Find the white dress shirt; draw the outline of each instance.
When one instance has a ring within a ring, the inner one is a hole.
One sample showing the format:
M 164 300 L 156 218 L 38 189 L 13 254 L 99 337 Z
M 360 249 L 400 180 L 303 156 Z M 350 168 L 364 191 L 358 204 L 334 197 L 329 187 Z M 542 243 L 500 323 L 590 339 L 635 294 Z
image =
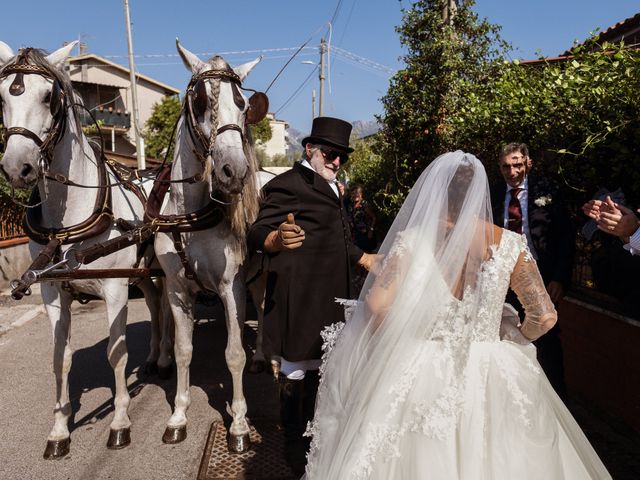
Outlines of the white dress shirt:
M 638 228 L 634 234 L 629 238 L 629 243 L 624 246 L 625 249 L 629 251 L 633 255 L 640 255 L 640 228 Z
M 511 197 L 511 190 L 514 188 L 521 188 L 522 190 L 518 193 L 517 197 L 520 202 L 522 215 L 522 226 L 523 232 L 526 236 L 529 248 L 534 259 L 538 260 L 537 253 L 534 247 L 529 228 L 528 217 L 528 177 L 525 177 L 524 181 L 519 187 L 512 187 L 507 184 L 507 189 L 504 202 L 504 228 L 508 230 L 509 228 L 509 219 L 508 210 Z

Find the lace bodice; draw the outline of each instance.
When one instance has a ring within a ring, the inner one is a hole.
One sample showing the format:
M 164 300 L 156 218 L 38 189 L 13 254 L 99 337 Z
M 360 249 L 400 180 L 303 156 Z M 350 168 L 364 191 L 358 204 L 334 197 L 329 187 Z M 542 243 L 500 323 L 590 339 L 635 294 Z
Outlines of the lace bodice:
M 427 333 L 428 338 L 447 341 L 450 337 L 465 337 L 471 341 L 499 341 L 504 300 L 510 285 L 511 275 L 520 256 L 524 251 L 524 261 L 531 261 L 532 259 L 524 236 L 505 230 L 498 245 L 492 245 L 490 258 L 484 262 L 477 280 L 478 289 L 473 292 L 469 287 L 459 299 L 450 294 L 450 300 L 442 304 L 438 316 L 442 319 L 436 324 L 435 331 Z M 407 251 L 415 247 L 413 235 L 405 233 L 398 238 L 389 256 L 391 258 L 395 255 L 401 256 Z M 427 264 L 411 267 L 407 284 L 419 283 L 433 266 Z M 410 302 L 413 291 L 399 292 L 403 302 Z
M 526 260 L 532 261 L 526 242 L 526 237 L 504 230 L 499 246 L 492 246 L 492 257 L 483 264 L 479 281 L 481 287 L 477 293 L 480 298 L 476 317 L 472 328 L 471 341 L 498 341 L 504 301 L 509 287 L 512 272 L 521 253 L 525 251 Z M 476 298 L 469 298 L 465 295 L 462 300 L 463 308 L 465 303 L 477 302 Z

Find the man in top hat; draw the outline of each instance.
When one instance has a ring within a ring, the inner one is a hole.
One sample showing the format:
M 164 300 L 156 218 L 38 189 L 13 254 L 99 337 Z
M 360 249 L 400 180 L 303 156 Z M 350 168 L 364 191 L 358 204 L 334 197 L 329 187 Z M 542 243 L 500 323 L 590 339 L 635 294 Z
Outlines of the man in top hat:
M 280 398 L 281 418 L 285 435 L 285 454 L 295 474 L 303 473 L 309 444 L 308 439 L 302 437 L 308 421 L 312 420 L 318 384 L 318 369 L 320 365 L 322 341 L 320 333 L 325 327 L 344 319 L 343 307 L 335 302 L 335 298 L 350 298 L 350 264 L 357 263 L 368 270 L 375 256 L 364 253 L 351 242 L 351 235 L 336 177 L 339 170 L 348 160 L 351 124 L 337 118 L 319 117 L 314 119 L 311 134 L 302 140 L 304 150 L 301 161 L 294 164 L 291 170 L 276 177 L 263 187 L 264 200 L 257 219 L 249 230 L 248 243 L 250 251 L 266 253 L 268 259 L 263 335 L 263 347 L 266 358 L 280 357 Z

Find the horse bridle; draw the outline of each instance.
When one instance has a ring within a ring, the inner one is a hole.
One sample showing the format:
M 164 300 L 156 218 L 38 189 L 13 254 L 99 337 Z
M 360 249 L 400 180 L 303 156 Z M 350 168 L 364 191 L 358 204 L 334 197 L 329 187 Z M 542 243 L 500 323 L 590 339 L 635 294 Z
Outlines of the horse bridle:
M 232 89 L 234 102 L 238 108 L 244 111 L 246 106 L 245 101 L 238 88 L 255 92 L 249 99 L 249 107 L 245 114 L 245 124 L 255 124 L 261 121 L 266 115 L 268 108 L 268 98 L 264 93 L 243 87 L 239 76 L 230 69 L 212 69 L 192 76 L 187 88 L 185 103 L 188 130 L 194 142 L 199 148 L 193 151 L 203 165 L 210 156 L 213 160 L 213 152 L 215 141 L 218 135 L 230 130 L 239 132 L 244 143 L 245 139 L 244 128 L 239 125 L 231 123 L 217 127 L 217 108 L 212 109 L 211 122 L 211 131 L 209 137 L 204 133 L 198 121 L 198 117 L 203 116 L 207 109 L 209 98 L 206 89 L 206 80 L 210 78 L 214 81 L 212 85 L 215 97 L 219 94 L 220 81 L 229 81 Z
M 9 89 L 10 96 L 21 96 L 25 90 L 23 76 L 32 74 L 39 75 L 53 82 L 50 99 L 50 112 L 53 118 L 53 124 L 44 140 L 32 131 L 24 127 L 17 127 L 3 128 L 3 140 L 5 145 L 11 135 L 20 135 L 31 139 L 39 148 L 42 157 L 45 161 L 48 169 L 53 159 L 53 150 L 64 134 L 64 128 L 66 104 L 66 95 L 58 80 L 46 69 L 40 66 L 27 63 L 27 51 L 23 50 L 20 54 L 16 63 L 7 67 L 0 72 L 0 81 L 12 74 L 16 74 L 15 78 Z M 0 99 L 0 113 L 2 104 Z

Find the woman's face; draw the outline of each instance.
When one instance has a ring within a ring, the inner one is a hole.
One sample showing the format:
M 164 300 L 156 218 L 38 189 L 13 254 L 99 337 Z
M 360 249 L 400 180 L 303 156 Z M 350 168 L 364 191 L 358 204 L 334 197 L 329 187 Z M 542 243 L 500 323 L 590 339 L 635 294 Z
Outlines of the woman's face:
M 363 197 L 362 195 L 362 191 L 361 189 L 357 189 L 353 191 L 351 195 L 351 198 L 354 203 L 359 203 L 361 202 Z

